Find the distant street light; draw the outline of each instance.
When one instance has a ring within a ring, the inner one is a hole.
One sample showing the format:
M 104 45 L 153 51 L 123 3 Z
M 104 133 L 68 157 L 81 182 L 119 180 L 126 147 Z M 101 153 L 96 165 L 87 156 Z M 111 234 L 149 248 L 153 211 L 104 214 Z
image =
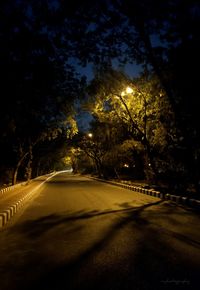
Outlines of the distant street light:
M 125 163 L 123 166 L 127 168 L 129 168 L 129 165 Z
M 93 134 L 92 133 L 88 133 L 88 137 L 91 138 L 93 137 Z

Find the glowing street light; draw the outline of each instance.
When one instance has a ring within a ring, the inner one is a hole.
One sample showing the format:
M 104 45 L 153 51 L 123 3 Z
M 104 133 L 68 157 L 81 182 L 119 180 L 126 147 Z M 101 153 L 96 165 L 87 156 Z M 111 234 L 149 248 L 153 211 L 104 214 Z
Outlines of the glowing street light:
M 129 94 L 133 93 L 133 89 L 131 87 L 127 87 L 126 89 L 126 93 Z
M 136 125 L 132 117 L 132 115 L 127 105 L 125 98 L 126 95 L 134 94 L 134 89 L 137 91 L 139 96 L 141 96 L 144 102 L 144 129 L 143 136 L 142 138 L 145 144 L 145 147 L 147 143 L 147 103 L 145 94 L 134 84 L 132 84 L 134 88 L 127 86 L 125 90 L 120 93 L 122 94 L 116 95 L 119 99 L 120 99 L 124 106 L 128 114 L 131 121 L 134 125 L 136 128 Z
M 93 137 L 93 134 L 92 133 L 88 133 L 88 137 L 91 138 Z
M 127 94 L 129 94 L 133 93 L 133 89 L 130 87 L 126 87 L 125 91 L 122 91 L 121 94 L 122 97 L 126 95 Z
M 115 94 L 115 96 L 119 98 L 124 106 L 129 117 L 133 125 L 133 127 L 137 129 L 141 135 L 144 146 L 145 154 L 148 161 L 149 157 L 149 144 L 147 138 L 147 101 L 145 92 L 141 91 L 139 87 L 137 85 L 133 84 L 132 83 L 133 88 L 128 86 L 125 90 L 120 93 L 122 94 Z M 134 94 L 136 91 L 138 96 L 139 96 L 143 99 L 144 105 L 144 117 L 143 119 L 144 123 L 144 127 L 141 131 L 137 124 L 134 120 L 126 102 L 126 96 L 131 95 L 129 94 Z M 147 164 L 148 167 L 152 167 L 152 165 L 149 161 Z M 127 167 L 128 167 L 126 163 L 122 166 Z
M 146 135 L 147 119 L 147 115 L 146 108 L 147 106 L 146 97 L 142 91 L 134 84 L 133 87 L 134 85 L 134 89 L 135 87 L 141 97 L 143 98 L 144 102 L 144 137 L 146 141 Z M 130 94 L 134 93 L 134 91 L 131 87 L 127 86 L 129 87 L 126 87 L 125 93 L 124 90 L 121 94 L 121 97 L 125 96 L 126 94 Z

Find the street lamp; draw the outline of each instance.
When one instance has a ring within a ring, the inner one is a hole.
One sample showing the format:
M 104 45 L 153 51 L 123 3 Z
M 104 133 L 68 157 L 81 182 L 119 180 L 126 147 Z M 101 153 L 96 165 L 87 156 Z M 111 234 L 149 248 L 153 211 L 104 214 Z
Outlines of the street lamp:
M 131 84 L 136 90 L 138 93 L 138 95 L 142 97 L 144 102 L 144 126 L 143 133 L 140 129 L 137 124 L 134 120 L 126 102 L 124 97 L 127 95 L 134 94 L 134 90 L 131 86 L 127 86 L 125 90 L 120 93 L 122 94 L 116 94 L 115 92 L 114 96 L 120 99 L 120 100 L 124 106 L 129 117 L 134 127 L 137 131 L 141 133 L 142 137 L 143 140 L 146 145 L 147 141 L 147 106 L 146 97 L 144 93 L 134 84 Z
M 88 133 L 88 137 L 91 138 L 93 137 L 93 134 L 92 133 Z
M 139 127 L 136 122 L 135 122 L 129 109 L 124 98 L 127 95 L 134 94 L 134 89 L 128 86 L 124 91 L 122 91 L 120 95 L 117 95 L 123 104 L 130 119 L 134 127 L 137 131 L 141 133 L 141 138 L 142 138 L 145 149 L 145 153 L 148 154 L 147 133 L 147 106 L 146 97 L 144 93 L 134 84 L 131 85 L 136 89 L 136 90 L 138 93 L 138 95 L 142 97 L 144 102 L 144 127 L 142 132 Z M 147 166 L 151 166 L 150 162 Z
M 133 89 L 131 87 L 127 87 L 125 91 L 122 91 L 121 95 L 122 97 L 126 95 L 126 94 L 130 94 L 133 93 Z
M 133 89 L 131 87 L 127 87 L 126 89 L 126 93 L 129 94 L 133 93 Z
M 129 165 L 125 163 L 123 166 L 127 168 L 129 168 Z
M 136 85 L 132 83 L 131 86 L 133 86 L 133 89 L 132 87 L 128 87 L 118 95 L 117 96 L 121 101 L 123 104 L 132 123 L 134 128 L 140 133 L 143 145 L 144 145 L 145 158 L 146 164 L 148 167 L 152 168 L 152 164 L 151 151 L 150 145 L 147 138 L 147 101 L 145 92 L 141 91 Z M 144 125 L 143 130 L 140 129 L 137 123 L 133 118 L 131 112 L 130 112 L 125 100 L 125 96 L 129 94 L 134 94 L 136 90 L 137 93 L 138 91 L 138 96 L 139 96 L 143 99 L 144 105 L 144 117 L 143 122 Z
M 132 84 L 136 89 L 141 97 L 143 98 L 144 104 L 144 138 L 146 142 L 147 120 L 147 113 L 146 108 L 147 106 L 146 97 L 142 91 L 134 84 Z M 134 92 L 133 88 L 132 88 L 128 86 L 129 87 L 126 87 L 125 91 L 122 91 L 121 94 L 120 98 L 124 105 L 128 113 L 130 118 L 132 119 L 132 117 L 125 102 L 123 98 L 126 94 L 133 94 Z

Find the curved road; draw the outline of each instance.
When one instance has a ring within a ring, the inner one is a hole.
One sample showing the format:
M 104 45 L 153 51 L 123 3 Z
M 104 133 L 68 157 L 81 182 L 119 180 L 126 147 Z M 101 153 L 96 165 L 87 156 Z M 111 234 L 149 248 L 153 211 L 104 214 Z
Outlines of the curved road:
M 15 219 L 10 226 L 0 232 L 0 290 L 20 290 L 31 289 L 58 290 L 99 289 L 103 290 L 160 289 L 199 289 L 200 249 L 200 220 L 198 215 L 190 210 L 178 207 L 174 204 L 152 197 L 80 176 L 66 173 L 60 173 L 44 184 L 39 190 L 37 195 Z

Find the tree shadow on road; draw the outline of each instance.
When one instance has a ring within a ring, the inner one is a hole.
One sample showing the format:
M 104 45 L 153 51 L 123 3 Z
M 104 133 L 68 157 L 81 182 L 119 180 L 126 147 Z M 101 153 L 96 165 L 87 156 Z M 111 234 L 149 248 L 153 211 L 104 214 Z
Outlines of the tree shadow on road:
M 156 211 L 144 212 L 152 206 L 159 206 L 164 202 L 158 201 L 153 203 L 148 204 L 138 207 L 133 207 L 128 203 L 118 204 L 122 209 L 114 210 L 109 209 L 102 211 L 97 210 L 91 211 L 79 211 L 75 213 L 64 213 L 60 215 L 55 214 L 43 217 L 37 220 L 28 221 L 21 226 L 15 228 L 12 230 L 22 233 L 30 240 L 38 238 L 53 228 L 62 224 L 66 225 L 78 221 L 90 220 L 99 217 L 105 217 L 109 219 L 114 215 L 116 216 L 108 230 L 71 261 L 61 263 L 53 265 L 48 265 L 38 276 L 30 273 L 36 269 L 30 267 L 28 260 L 26 266 L 28 275 L 24 277 L 24 281 L 20 281 L 12 290 L 24 289 L 73 290 L 85 289 L 106 290 L 126 290 L 137 289 L 141 290 L 146 289 L 150 290 L 165 289 L 195 289 L 195 282 L 198 282 L 198 265 L 185 256 L 181 257 L 180 252 L 176 250 L 172 243 L 174 238 L 190 246 L 198 247 L 198 243 L 194 245 L 189 243 L 190 238 L 179 235 L 175 237 L 171 237 L 169 232 L 165 233 L 161 232 L 151 225 L 150 218 Z M 122 256 L 121 251 L 121 247 L 118 243 L 124 243 L 123 236 L 125 236 L 126 255 Z M 35 262 L 35 267 L 39 263 L 44 263 L 45 258 L 42 253 L 37 258 Z M 108 264 L 106 256 L 111 256 L 111 259 Z M 116 239 L 120 234 L 120 240 Z M 120 249 L 118 254 L 117 248 L 118 246 Z M 116 259 L 117 253 L 120 257 Z M 167 213 L 170 214 L 170 208 Z
M 155 202 L 138 207 L 134 207 L 128 203 L 124 203 L 117 205 L 122 208 L 113 210 L 112 209 L 98 210 L 82 210 L 74 212 L 64 212 L 59 214 L 55 213 L 50 215 L 44 216 L 36 220 L 29 220 L 19 226 L 17 226 L 13 229 L 24 234 L 30 238 L 36 238 L 43 234 L 54 227 L 58 225 L 65 224 L 75 221 L 91 219 L 100 216 L 108 215 L 107 216 L 114 214 L 127 214 L 130 215 L 130 220 L 135 219 L 139 223 L 142 218 L 138 219 L 139 215 L 144 209 L 154 205 L 160 204 L 163 201 L 157 201 Z M 128 223 L 127 215 L 125 219 Z

